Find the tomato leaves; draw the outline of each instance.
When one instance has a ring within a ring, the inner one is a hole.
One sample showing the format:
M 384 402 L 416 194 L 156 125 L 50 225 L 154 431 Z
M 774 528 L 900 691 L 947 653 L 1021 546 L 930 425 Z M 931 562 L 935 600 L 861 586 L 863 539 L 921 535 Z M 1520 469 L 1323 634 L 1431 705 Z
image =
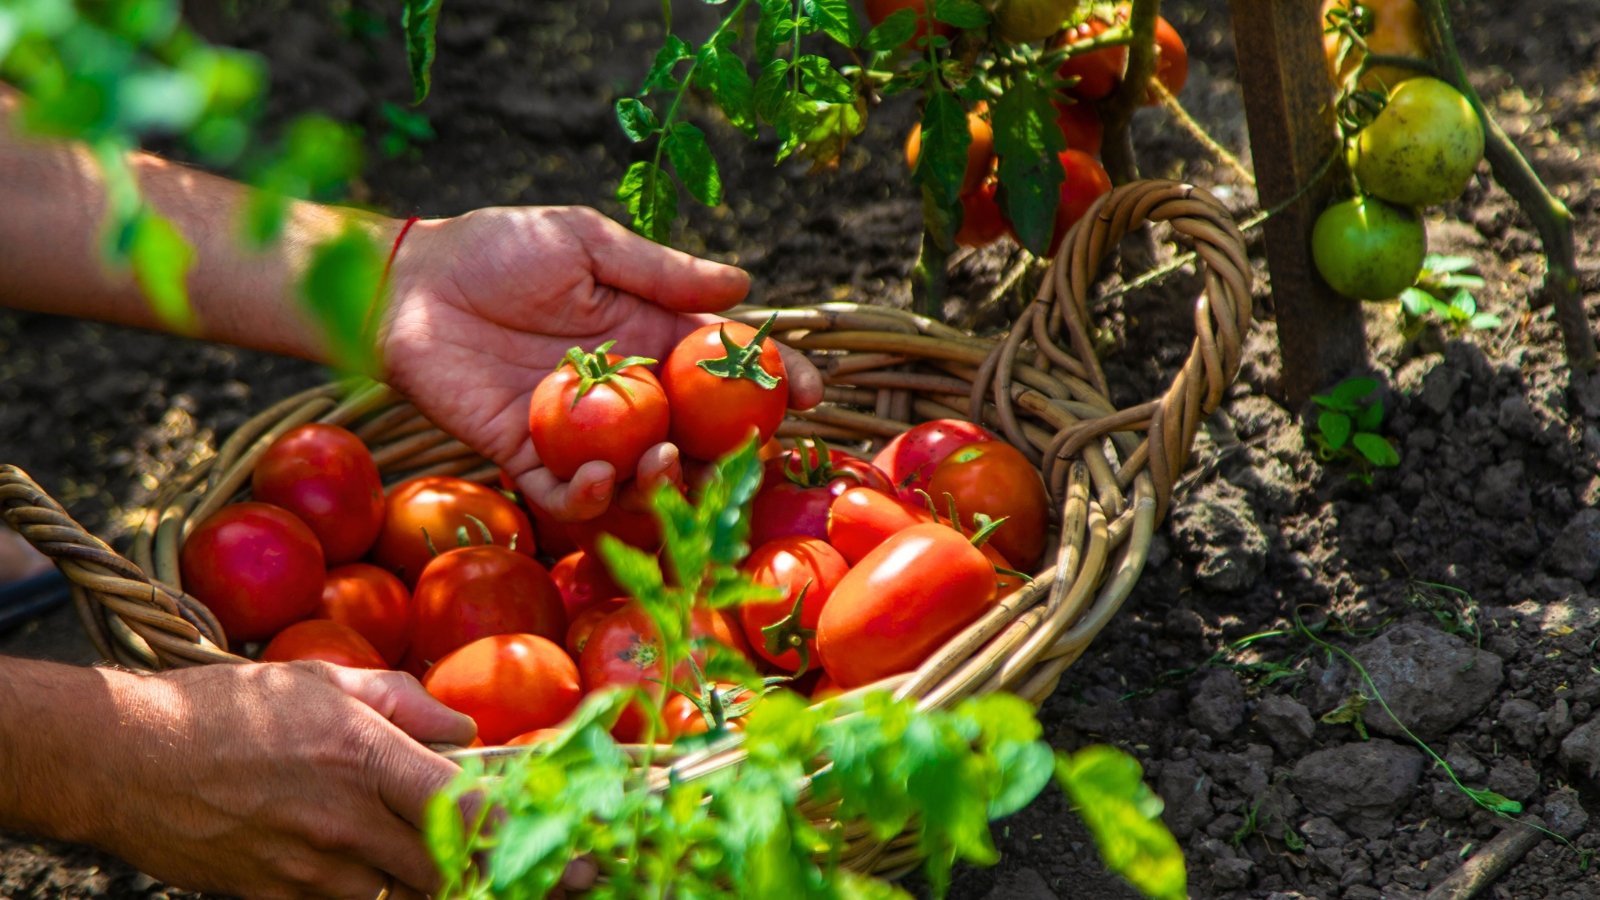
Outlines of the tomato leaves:
M 381 251 L 367 234 L 351 226 L 335 238 L 316 247 L 299 287 L 304 303 L 321 325 L 333 363 L 344 371 L 376 376 L 380 369 L 375 348 L 369 334 L 369 325 L 381 318 L 374 306 L 382 302 L 384 260 Z
M 677 195 L 675 186 L 662 168 L 655 162 L 640 160 L 630 165 L 619 186 L 617 195 L 630 215 L 635 230 L 658 243 L 666 243 L 669 236 L 671 223 L 677 217 Z
M 1100 848 L 1107 867 L 1122 876 L 1148 896 L 1162 900 L 1187 897 L 1185 864 L 1176 840 L 1160 819 L 1162 801 L 1142 781 L 1142 770 L 1137 760 L 1118 749 L 1093 745 L 1057 762 L 1057 780 L 1073 800 L 1075 811 L 1084 819 Z
M 704 134 L 699 128 L 688 122 L 677 122 L 663 139 L 667 154 L 679 178 L 692 196 L 703 205 L 716 206 L 722 202 L 722 185 L 719 172 Z
M 1022 244 L 1035 254 L 1042 254 L 1050 244 L 1064 173 L 1058 154 L 1066 147 L 1064 136 L 1055 123 L 1056 115 L 1049 90 L 1031 80 L 1019 79 L 992 105 L 996 152 L 999 158 L 1000 193 L 1003 207 Z
M 946 91 L 937 91 L 929 95 L 923 114 L 921 135 L 922 147 L 914 174 L 915 178 L 940 206 L 949 208 L 957 203 L 968 163 L 968 150 L 971 140 L 965 108 L 955 95 Z
M 420 103 L 427 97 L 431 89 L 431 70 L 436 54 L 436 31 L 442 0 L 404 0 L 400 20 L 401 28 L 405 36 L 408 62 L 413 88 L 413 103 Z

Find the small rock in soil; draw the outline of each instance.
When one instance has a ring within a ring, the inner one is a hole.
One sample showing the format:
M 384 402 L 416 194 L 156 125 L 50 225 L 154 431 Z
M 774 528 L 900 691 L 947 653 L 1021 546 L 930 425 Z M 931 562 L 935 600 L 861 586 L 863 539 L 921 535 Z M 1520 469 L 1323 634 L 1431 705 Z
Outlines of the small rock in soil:
M 1195 563 L 1195 580 L 1210 590 L 1227 593 L 1241 591 L 1254 583 L 1264 572 L 1268 544 L 1244 491 L 1224 481 L 1213 481 L 1200 488 L 1191 500 L 1174 510 L 1171 529 L 1177 551 Z
M 1236 857 L 1229 859 L 1222 859 L 1213 864 L 1211 871 L 1214 886 L 1219 889 L 1230 890 L 1237 890 L 1249 885 L 1254 863 L 1248 858 Z
M 1350 840 L 1350 836 L 1331 819 L 1325 816 L 1315 816 L 1304 823 L 1300 829 L 1301 834 L 1312 847 L 1341 849 Z
M 1310 747 L 1315 725 L 1309 711 L 1304 705 L 1290 697 L 1279 695 L 1273 695 L 1262 699 L 1256 706 L 1254 717 L 1255 728 L 1287 757 L 1297 757 Z
M 1245 698 L 1243 685 L 1235 673 L 1228 669 L 1215 669 L 1205 674 L 1198 682 L 1189 709 L 1189 719 L 1194 726 L 1216 738 L 1228 737 L 1243 724 L 1245 713 Z
M 1564 737 L 1572 730 L 1574 723 L 1571 708 L 1565 699 L 1557 699 L 1550 709 L 1539 715 L 1539 728 L 1545 734 L 1558 740 Z
M 1355 652 L 1390 709 L 1406 727 L 1425 740 L 1441 735 L 1480 711 L 1494 695 L 1502 681 L 1502 660 L 1492 653 L 1474 648 L 1462 639 L 1427 626 L 1407 622 L 1387 631 Z M 1368 704 L 1364 714 L 1366 725 L 1374 731 L 1391 736 L 1403 736 L 1403 730 L 1384 710 L 1382 704 Z
M 994 887 L 987 896 L 987 900 L 1058 900 L 1058 895 L 1052 891 L 1044 877 L 1033 868 L 1021 868 L 1006 872 L 997 879 Z
M 1452 740 L 1445 755 L 1446 762 L 1456 773 L 1458 778 L 1465 782 L 1477 782 L 1484 778 L 1487 771 L 1483 762 L 1462 742 Z
M 1582 582 L 1592 581 L 1600 572 L 1600 509 L 1584 508 L 1574 514 L 1550 546 L 1545 565 L 1548 570 L 1556 574 L 1570 577 Z
M 1487 784 L 1489 788 L 1513 800 L 1524 801 L 1532 797 L 1539 787 L 1539 774 L 1526 764 L 1515 760 L 1503 759 L 1495 764 L 1489 773 Z
M 1600 780 L 1600 717 L 1573 730 L 1560 744 L 1559 755 L 1560 762 L 1575 774 L 1593 780 Z
M 1457 391 L 1466 378 L 1466 373 L 1448 364 L 1440 364 L 1431 369 L 1423 376 L 1420 398 L 1424 406 L 1435 415 L 1442 415 L 1448 410 Z
M 1551 830 L 1569 839 L 1575 838 L 1584 831 L 1589 819 L 1589 815 L 1582 805 L 1577 792 L 1570 788 L 1561 788 L 1554 792 L 1543 801 L 1543 817 Z
M 1370 838 L 1382 837 L 1393 831 L 1395 816 L 1409 800 L 1423 772 L 1424 758 L 1417 749 L 1380 738 L 1365 742 L 1343 745 L 1318 751 L 1300 760 L 1292 770 L 1292 787 L 1309 810 L 1332 818 L 1344 827 Z
M 1163 817 L 1171 831 L 1181 840 L 1186 840 L 1214 816 L 1210 801 L 1211 781 L 1194 759 L 1168 762 L 1162 769 L 1156 787 L 1164 803 Z
M 1447 820 L 1456 820 L 1465 818 L 1476 808 L 1476 804 L 1453 783 L 1446 781 L 1434 783 L 1431 789 L 1431 804 L 1436 814 Z
M 1488 468 L 1483 474 L 1474 497 L 1474 505 L 1478 512 L 1489 517 L 1518 521 L 1527 519 L 1532 514 L 1532 498 L 1523 460 L 1512 459 Z
M 1497 721 L 1510 737 L 1511 741 L 1520 747 L 1532 747 L 1538 741 L 1538 724 L 1540 713 L 1539 707 L 1531 701 L 1512 697 L 1501 704 L 1497 713 Z

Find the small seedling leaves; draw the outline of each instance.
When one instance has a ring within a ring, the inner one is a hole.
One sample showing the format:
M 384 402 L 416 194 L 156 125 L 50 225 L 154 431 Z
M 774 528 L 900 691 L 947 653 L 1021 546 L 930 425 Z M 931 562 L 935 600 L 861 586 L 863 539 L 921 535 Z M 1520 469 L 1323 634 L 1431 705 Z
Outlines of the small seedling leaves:
M 807 55 L 799 58 L 796 63 L 801 71 L 801 86 L 806 95 L 823 102 L 846 104 L 853 103 L 856 98 L 855 92 L 850 82 L 834 69 L 831 63 L 823 57 L 812 55 Z
M 400 22 L 406 41 L 408 63 L 413 87 L 413 103 L 420 103 L 427 97 L 431 88 L 431 69 L 436 55 L 436 31 L 442 0 L 404 0 Z
M 1398 466 L 1401 457 L 1389 441 L 1380 435 L 1364 432 L 1358 432 L 1352 437 L 1352 442 L 1356 449 L 1374 466 L 1384 468 Z
M 1476 262 L 1469 256 L 1430 254 L 1424 259 L 1423 270 L 1434 275 L 1452 274 L 1464 271 L 1473 267 Z
M 1057 760 L 1057 778 L 1094 837 L 1107 867 L 1122 876 L 1149 897 L 1176 900 L 1187 897 L 1185 863 L 1175 838 L 1160 820 L 1161 800 L 1142 782 L 1142 771 L 1137 761 L 1122 751 L 1106 746 L 1093 746 Z
M 1487 313 L 1479 313 L 1471 317 L 1468 323 L 1469 327 L 1476 330 L 1484 330 L 1498 327 L 1502 324 L 1502 320 L 1496 315 Z
M 618 121 L 627 137 L 635 143 L 643 141 L 657 133 L 661 126 L 653 111 L 639 99 L 634 97 L 623 97 L 616 102 L 615 109 Z
M 740 56 L 718 45 L 706 44 L 700 50 L 695 71 L 695 82 L 710 91 L 711 96 L 733 125 L 753 137 L 756 133 L 754 101 L 754 84 Z
M 935 19 L 965 30 L 981 29 L 990 23 L 990 16 L 983 6 L 973 0 L 933 0 L 933 14 Z
M 1421 318 L 1428 313 L 1434 301 L 1434 297 L 1426 291 L 1416 287 L 1409 287 L 1401 292 L 1399 299 L 1405 312 L 1412 317 Z
M 932 193 L 933 198 L 941 207 L 953 208 L 957 203 L 964 176 L 971 137 L 966 123 L 966 112 L 958 98 L 946 91 L 934 91 L 928 97 L 921 124 L 921 149 L 914 174 L 917 182 Z
M 1363 376 L 1350 378 L 1338 384 L 1330 391 L 1330 395 L 1335 402 L 1345 405 L 1339 408 L 1352 408 L 1377 388 L 1377 381 L 1372 378 Z
M 1375 399 L 1361 409 L 1356 418 L 1356 430 L 1364 432 L 1376 432 L 1382 423 L 1385 409 L 1382 399 Z
M 669 134 L 665 136 L 665 150 L 678 176 L 693 197 L 705 206 L 718 206 L 722 201 L 722 185 L 716 162 L 703 132 L 691 123 L 681 121 L 674 124 Z
M 914 37 L 918 23 L 918 15 L 914 10 L 908 8 L 898 10 L 878 24 L 866 37 L 865 44 L 868 49 L 876 51 L 889 51 L 904 45 Z
M 658 243 L 666 243 L 670 235 L 670 227 L 677 214 L 676 188 L 666 174 L 654 163 L 647 161 L 636 161 L 628 169 L 618 187 L 617 197 L 630 214 L 633 229 Z
M 785 108 L 789 89 L 788 76 L 791 64 L 787 59 L 776 58 L 767 62 L 763 67 L 754 87 L 754 104 L 757 115 L 764 121 L 775 123 L 782 114 Z
M 1018 79 L 992 107 L 996 154 L 1000 157 L 999 176 L 1003 207 L 1024 246 L 1036 255 L 1047 251 L 1053 231 L 1063 174 L 1059 156 L 1065 145 L 1048 89 L 1027 79 Z
M 193 333 L 197 325 L 187 289 L 187 277 L 196 260 L 195 250 L 170 221 L 148 210 L 138 213 L 129 225 L 126 237 L 127 253 L 137 283 L 159 318 L 169 329 L 186 334 Z
M 646 93 L 653 90 L 675 90 L 680 86 L 672 71 L 680 62 L 695 57 L 692 49 L 679 36 L 668 34 L 643 82 L 643 88 Z
M 1351 419 L 1346 413 L 1330 410 L 1324 410 L 1318 415 L 1317 426 L 1319 431 L 1327 442 L 1329 449 L 1337 450 L 1345 446 L 1353 429 Z
M 860 41 L 861 37 L 860 28 L 849 0 L 802 0 L 802 10 L 822 31 L 844 46 L 854 48 Z
M 1464 288 L 1459 288 L 1451 294 L 1448 304 L 1459 319 L 1468 320 L 1477 312 L 1476 301 L 1472 294 Z
M 609 535 L 602 535 L 597 542 L 597 550 L 613 580 L 630 596 L 642 600 L 658 597 L 664 593 L 664 581 L 659 563 L 655 556 L 631 546 Z
M 349 228 L 338 236 L 317 246 L 299 286 L 301 298 L 321 328 L 328 345 L 329 355 L 336 366 L 348 372 L 376 375 L 378 368 L 375 350 L 366 333 L 367 323 L 378 321 L 382 313 L 372 308 L 382 300 L 384 256 L 372 238 L 360 230 Z

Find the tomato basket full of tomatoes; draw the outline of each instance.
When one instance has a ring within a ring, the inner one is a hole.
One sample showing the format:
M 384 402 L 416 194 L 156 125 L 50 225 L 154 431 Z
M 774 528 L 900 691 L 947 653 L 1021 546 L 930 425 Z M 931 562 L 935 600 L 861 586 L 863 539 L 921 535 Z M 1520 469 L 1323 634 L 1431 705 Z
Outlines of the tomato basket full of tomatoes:
M 758 426 L 778 438 L 751 506 L 750 553 L 740 567 L 782 599 L 708 613 L 690 627 L 772 674 L 821 665 L 812 696 L 882 687 L 942 708 L 973 694 L 1005 690 L 1040 704 L 1134 587 L 1199 425 L 1218 406 L 1237 371 L 1251 318 L 1250 271 L 1242 237 L 1221 204 L 1199 187 L 1147 180 L 1110 191 L 1066 235 L 1034 302 L 998 337 L 976 336 L 904 310 L 849 304 L 733 311 L 743 335 L 714 334 L 691 352 L 725 367 L 773 368 L 763 347 L 777 340 L 806 353 L 825 377 L 823 404 Z M 331 384 L 282 401 L 244 424 L 208 459 L 176 478 L 134 539 L 128 561 L 80 527 L 20 470 L 0 466 L 0 511 L 65 571 L 92 639 L 107 659 L 146 670 L 224 662 L 310 658 L 413 671 L 438 698 L 475 718 L 485 745 L 534 744 L 627 656 L 652 628 L 591 552 L 596 529 L 648 547 L 650 517 L 620 506 L 588 529 L 557 527 L 498 490 L 499 471 L 381 384 L 353 390 Z M 1125 233 L 1158 222 L 1196 251 L 1202 284 L 1190 354 L 1159 397 L 1117 408 L 1096 354 L 1090 301 L 1100 266 Z M 531 436 L 584 429 L 587 406 L 707 389 L 678 384 L 669 358 L 658 383 L 641 361 L 600 349 L 578 353 L 536 392 L 568 418 L 554 423 L 530 417 Z M 674 417 L 643 417 L 638 440 L 607 449 L 624 472 L 647 446 L 670 437 L 692 458 L 711 458 L 729 448 L 697 445 L 716 430 L 708 421 L 681 422 Z M 915 861 L 914 840 L 878 841 L 852 836 L 845 864 L 864 870 L 895 872 Z M 739 764 L 737 739 L 711 744 L 681 774 Z M 661 698 L 667 723 L 690 732 L 708 723 L 678 695 Z M 626 712 L 612 732 L 625 743 L 647 734 Z M 737 710 L 759 700 L 736 686 L 717 701 Z M 624 674 L 640 686 L 665 680 L 643 664 Z M 483 670 L 503 672 L 505 691 L 484 690 Z M 566 472 L 585 461 L 550 458 Z

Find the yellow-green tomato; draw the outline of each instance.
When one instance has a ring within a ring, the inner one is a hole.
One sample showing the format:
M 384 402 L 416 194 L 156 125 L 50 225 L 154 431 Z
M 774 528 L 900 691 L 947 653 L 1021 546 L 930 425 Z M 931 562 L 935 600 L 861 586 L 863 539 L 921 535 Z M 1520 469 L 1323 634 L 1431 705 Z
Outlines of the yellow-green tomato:
M 1414 283 L 1420 271 L 1426 251 L 1426 235 L 1422 220 L 1414 209 L 1393 205 L 1374 197 L 1355 197 L 1329 206 L 1318 218 L 1314 226 L 1312 240 L 1314 261 L 1322 277 L 1340 294 L 1361 300 L 1383 300 L 1392 298 Z
M 1467 99 L 1450 85 L 1435 78 L 1418 77 L 1403 82 L 1394 89 L 1383 111 L 1357 135 L 1351 150 L 1352 167 L 1364 190 L 1390 202 L 1419 207 L 1445 202 L 1460 195 L 1483 156 L 1485 140 L 1483 124 Z
M 1003 40 L 1012 43 L 1029 43 L 1041 41 L 1059 31 L 1063 23 L 1077 8 L 1078 0 L 999 0 L 993 11 L 993 33 Z

